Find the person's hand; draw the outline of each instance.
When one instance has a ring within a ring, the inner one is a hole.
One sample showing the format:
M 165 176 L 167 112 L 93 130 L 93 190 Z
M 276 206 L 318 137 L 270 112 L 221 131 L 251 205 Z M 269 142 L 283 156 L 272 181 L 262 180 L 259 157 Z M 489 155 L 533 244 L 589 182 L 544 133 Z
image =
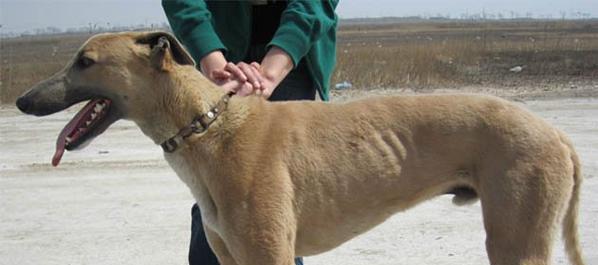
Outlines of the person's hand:
M 224 70 L 225 65 L 226 67 L 227 62 L 224 56 L 221 51 L 216 50 L 209 53 L 203 57 L 200 61 L 200 69 L 204 76 L 213 82 L 219 85 L 227 81 L 227 80 L 232 75 Z
M 261 85 L 262 77 L 260 72 L 255 68 L 248 64 L 244 62 L 240 62 L 236 65 L 230 62 L 225 66 L 224 70 L 229 72 L 233 74 L 233 79 L 237 79 L 242 82 L 247 82 L 252 85 L 253 89 L 261 89 Z
M 253 94 L 261 89 L 261 75 L 257 69 L 253 68 L 245 62 L 241 62 L 236 65 L 230 62 L 224 67 L 223 71 L 230 73 L 229 81 L 230 83 L 225 84 L 226 87 L 230 87 L 232 91 L 235 91 L 236 95 L 245 96 Z
M 221 87 L 226 91 L 232 91 L 241 96 L 245 96 L 253 93 L 254 88 L 251 84 L 247 82 L 247 78 L 240 69 L 234 64 L 230 62 L 227 62 L 221 51 L 216 50 L 203 57 L 200 61 L 200 70 L 206 77 L 217 85 Z
M 263 70 L 260 64 L 256 62 L 249 63 L 241 62 L 233 67 L 227 68 L 231 71 L 236 71 L 232 78 L 237 78 L 237 80 L 242 80 L 241 77 L 247 80 L 245 83 L 245 87 L 250 87 L 254 89 L 249 90 L 242 89 L 240 95 L 246 96 L 244 95 L 255 94 L 261 96 L 265 98 L 269 98 L 277 84 L 276 85 L 272 78 L 268 78 L 263 75 Z
M 254 93 L 259 96 L 261 96 L 267 99 L 271 96 L 274 90 L 278 84 L 273 76 L 271 75 L 266 76 L 263 67 L 257 62 L 253 62 L 248 65 L 251 69 L 251 70 L 255 75 L 260 84 L 259 88 L 254 89 Z
M 293 68 L 293 64 L 292 60 L 288 54 L 278 47 L 274 46 L 268 51 L 261 64 L 257 62 L 253 62 L 249 64 L 242 62 L 236 65 L 238 69 L 242 71 L 245 78 L 247 78 L 247 83 L 252 84 L 253 88 L 252 92 L 267 99 L 271 96 L 274 90 Z
M 255 62 L 248 64 L 244 62 L 239 62 L 236 66 L 233 62 L 228 62 L 223 69 L 213 71 L 213 76 L 217 78 L 221 78 L 222 82 L 219 85 L 228 91 L 234 91 L 237 96 L 245 96 L 253 94 L 261 95 L 264 88 L 261 84 L 269 84 L 269 82 L 263 77 L 259 63 Z
M 257 69 L 262 74 L 261 85 L 261 92 L 263 97 L 268 98 L 271 96 L 275 89 L 289 73 L 293 69 L 294 65 L 292 60 L 289 54 L 277 46 L 271 47 L 262 61 L 261 64 L 253 63 L 252 66 Z
M 231 62 L 227 62 L 221 51 L 215 51 L 210 53 L 200 60 L 200 66 L 203 73 L 212 81 L 227 91 L 233 91 L 236 95 L 245 96 L 255 94 L 268 98 L 271 96 L 274 90 L 293 68 L 293 62 L 290 56 L 283 50 L 273 45 L 268 52 L 261 63 L 253 62 L 249 64 L 242 62 L 235 64 Z

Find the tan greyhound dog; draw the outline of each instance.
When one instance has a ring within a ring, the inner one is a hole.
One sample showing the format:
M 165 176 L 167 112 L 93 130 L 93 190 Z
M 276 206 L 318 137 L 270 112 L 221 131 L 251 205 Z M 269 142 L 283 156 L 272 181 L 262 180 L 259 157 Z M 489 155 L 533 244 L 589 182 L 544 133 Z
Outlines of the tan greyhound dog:
M 161 144 L 170 165 L 188 186 L 200 206 L 209 242 L 222 265 L 292 265 L 294 257 L 314 255 L 332 249 L 379 224 L 392 215 L 438 195 L 452 193 L 456 203 L 465 203 L 480 198 L 487 237 L 485 245 L 492 265 L 549 265 L 557 225 L 562 221 L 565 244 L 572 264 L 583 265 L 576 228 L 581 177 L 579 160 L 570 142 L 564 134 L 525 110 L 498 98 L 476 95 L 399 96 L 364 99 L 346 103 L 298 102 L 272 103 L 256 96 L 242 98 L 228 95 L 201 75 L 195 68 L 193 61 L 177 41 L 165 32 L 108 34 L 98 35 L 87 41 L 66 68 L 33 88 L 17 100 L 17 105 L 23 112 L 41 116 L 60 111 L 80 101 L 91 100 L 60 133 L 52 164 L 57 165 L 64 151 L 78 148 L 101 133 L 117 119 L 131 119 L 157 144 Z

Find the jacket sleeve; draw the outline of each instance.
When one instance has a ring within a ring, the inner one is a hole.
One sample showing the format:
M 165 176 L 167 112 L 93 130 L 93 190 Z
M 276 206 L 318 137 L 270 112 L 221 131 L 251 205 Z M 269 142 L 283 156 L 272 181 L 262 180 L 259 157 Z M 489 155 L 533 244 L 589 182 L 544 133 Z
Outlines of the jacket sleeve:
M 211 22 L 212 16 L 203 0 L 162 0 L 162 5 L 170 25 L 175 35 L 186 47 L 197 62 L 211 51 L 218 50 L 226 51 L 226 48 L 216 33 Z
M 328 33 L 331 28 L 336 27 L 337 19 L 334 11 L 339 0 L 312 1 L 313 0 L 293 0 L 288 2 L 288 6 L 282 14 L 280 25 L 268 47 L 274 45 L 280 48 L 289 54 L 295 66 L 297 66 L 299 60 L 307 54 L 313 44 L 324 34 Z

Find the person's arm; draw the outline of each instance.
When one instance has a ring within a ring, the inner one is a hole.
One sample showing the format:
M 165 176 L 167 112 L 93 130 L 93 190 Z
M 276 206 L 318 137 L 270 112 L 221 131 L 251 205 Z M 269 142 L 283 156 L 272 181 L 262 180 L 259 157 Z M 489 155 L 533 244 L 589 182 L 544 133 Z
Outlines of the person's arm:
M 199 65 L 199 68 L 205 76 L 217 83 L 219 80 L 223 80 L 226 73 L 216 71 L 224 69 L 227 63 L 223 53 L 226 49 L 224 45 L 216 33 L 211 23 L 211 14 L 207 8 L 206 3 L 201 0 L 162 0 L 162 5 L 171 27 L 174 33 L 177 37 L 185 46 Z
M 336 27 L 336 15 L 334 11 L 339 0 L 316 1 L 308 0 L 295 0 L 289 1 L 286 10 L 282 13 L 280 25 L 268 47 L 276 46 L 283 50 L 290 56 L 295 67 L 301 59 L 307 54 L 311 47 L 321 36 L 329 31 L 331 27 Z
M 246 83 L 247 79 L 246 75 L 235 65 L 227 61 L 224 54 L 227 50 L 215 31 L 211 22 L 212 16 L 203 0 L 162 0 L 162 5 L 171 27 L 175 35 L 185 46 L 194 58 L 199 64 L 200 71 L 209 79 L 218 85 L 222 86 L 227 91 L 235 91 L 240 95 L 249 94 L 253 89 L 251 84 Z
M 212 16 L 203 0 L 162 0 L 162 5 L 174 34 L 185 46 L 196 61 L 198 62 L 205 56 L 214 51 L 226 52 L 226 48 L 220 39 L 213 27 L 211 22 Z
M 324 34 L 328 32 L 332 27 L 336 27 L 336 15 L 334 10 L 339 1 L 335 0 L 321 1 L 300 0 L 288 1 L 288 7 L 282 12 L 280 25 L 273 38 L 267 46 L 268 52 L 260 64 L 252 63 L 252 67 L 259 70 L 260 77 L 253 77 L 250 71 L 245 69 L 243 62 L 238 65 L 251 79 L 258 79 L 261 84 L 261 90 L 257 90 L 256 93 L 261 93 L 267 98 L 280 83 L 308 52 L 313 44 Z

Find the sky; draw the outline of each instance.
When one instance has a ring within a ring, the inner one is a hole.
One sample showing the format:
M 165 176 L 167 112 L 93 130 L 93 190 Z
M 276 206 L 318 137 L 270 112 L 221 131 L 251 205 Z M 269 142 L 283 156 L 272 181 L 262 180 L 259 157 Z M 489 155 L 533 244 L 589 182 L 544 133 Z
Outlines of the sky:
M 161 8 L 160 0 L 0 0 L 0 23 L 2 32 L 21 32 L 38 28 L 55 27 L 63 29 L 86 26 L 92 23 L 103 27 L 159 24 L 167 21 Z M 337 10 L 338 15 L 343 18 L 394 16 L 410 16 L 421 15 L 426 16 L 449 15 L 453 17 L 459 17 L 463 14 L 485 13 L 502 13 L 506 17 L 510 17 L 513 11 L 522 16 L 531 13 L 535 17 L 546 17 L 561 18 L 561 12 L 566 12 L 568 18 L 577 12 L 587 13 L 594 17 L 598 17 L 598 0 L 509 0 L 497 1 L 475 0 L 421 0 L 415 1 L 393 0 L 340 0 Z

